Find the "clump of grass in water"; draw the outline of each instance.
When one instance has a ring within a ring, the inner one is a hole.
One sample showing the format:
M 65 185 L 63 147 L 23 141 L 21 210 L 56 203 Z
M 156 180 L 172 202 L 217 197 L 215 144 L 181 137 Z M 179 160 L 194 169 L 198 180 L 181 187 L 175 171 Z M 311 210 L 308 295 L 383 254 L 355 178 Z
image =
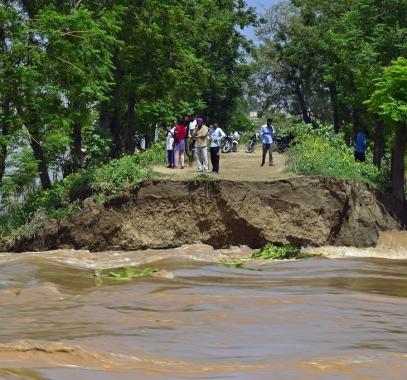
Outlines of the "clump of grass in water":
M 291 245 L 287 245 L 277 246 L 269 243 L 264 246 L 260 251 L 254 253 L 251 257 L 253 259 L 259 259 L 266 260 L 273 259 L 277 260 L 288 259 L 303 259 L 312 257 L 314 256 L 300 251 L 300 250 L 295 247 Z
M 305 259 L 309 258 L 314 257 L 314 255 L 305 253 L 301 251 L 295 247 L 291 245 L 286 245 L 278 246 L 268 243 L 262 248 L 257 252 L 253 253 L 249 258 L 234 262 L 224 259 L 219 262 L 218 265 L 229 268 L 244 268 L 245 261 L 256 260 L 268 260 L 272 259 L 276 260 L 291 259 Z
M 242 261 L 230 262 L 225 259 L 223 259 L 217 264 L 220 266 L 228 268 L 242 268 L 244 263 Z
M 146 277 L 150 276 L 154 273 L 158 272 L 159 270 L 155 268 L 147 268 L 141 269 L 130 267 L 126 267 L 116 271 L 112 271 L 108 273 L 108 277 L 114 278 L 120 280 L 128 280 L 136 278 Z M 99 269 L 95 269 L 95 277 L 99 278 L 103 276 L 103 271 Z

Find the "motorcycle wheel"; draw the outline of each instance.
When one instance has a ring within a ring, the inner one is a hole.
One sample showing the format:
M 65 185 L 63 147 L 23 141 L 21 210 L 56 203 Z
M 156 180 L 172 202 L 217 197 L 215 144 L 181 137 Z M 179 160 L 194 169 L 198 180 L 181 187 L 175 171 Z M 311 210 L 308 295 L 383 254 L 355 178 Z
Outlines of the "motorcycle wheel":
M 276 148 L 275 146 L 277 152 L 281 154 L 283 153 L 285 149 L 283 145 L 284 144 L 276 144 Z
M 222 153 L 229 153 L 231 151 L 232 147 L 230 143 L 231 142 L 226 142 L 222 148 Z
M 256 145 L 257 144 L 253 141 L 251 140 L 247 142 L 245 146 L 246 153 L 253 153 L 255 149 Z

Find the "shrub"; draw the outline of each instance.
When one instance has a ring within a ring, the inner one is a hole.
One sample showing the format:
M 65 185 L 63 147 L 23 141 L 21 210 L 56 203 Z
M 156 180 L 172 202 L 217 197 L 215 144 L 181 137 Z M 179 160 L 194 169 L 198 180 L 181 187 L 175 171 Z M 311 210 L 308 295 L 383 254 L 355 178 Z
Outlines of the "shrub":
M 296 137 L 297 144 L 288 151 L 287 169 L 295 173 L 305 175 L 316 175 L 327 176 L 366 182 L 380 188 L 385 187 L 388 183 L 389 176 L 388 165 L 383 165 L 383 169 L 380 170 L 372 164 L 355 162 L 353 153 L 353 149 L 347 146 L 343 135 L 334 133 L 333 126 L 322 126 L 316 129 L 310 125 L 300 124 L 292 127 L 291 131 Z M 371 161 L 371 153 L 367 151 L 367 160 Z
M 80 200 L 71 201 L 70 194 L 75 190 L 90 189 L 96 198 L 104 199 L 125 189 L 132 188 L 144 180 L 153 177 L 152 167 L 153 165 L 165 162 L 165 152 L 163 147 L 159 145 L 154 145 L 144 153 L 131 156 L 124 156 L 119 159 L 112 160 L 102 166 L 79 173 L 72 174 L 63 180 L 55 183 L 50 189 L 38 191 L 28 194 L 22 202 L 14 200 L 7 202 L 3 201 L 3 212 L 0 216 L 0 239 L 9 236 L 26 236 L 25 230 L 30 233 L 39 227 L 39 222 L 44 220 L 43 215 L 54 218 L 62 217 L 73 213 L 80 209 Z M 41 214 L 41 218 L 36 217 Z

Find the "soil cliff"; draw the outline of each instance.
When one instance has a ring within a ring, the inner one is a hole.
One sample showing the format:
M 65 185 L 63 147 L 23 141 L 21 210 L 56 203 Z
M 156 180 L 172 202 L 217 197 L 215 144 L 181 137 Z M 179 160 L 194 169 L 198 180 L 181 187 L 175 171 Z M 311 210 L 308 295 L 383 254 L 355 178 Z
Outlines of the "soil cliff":
M 18 251 L 66 248 L 89 249 L 94 251 L 120 249 L 133 250 L 148 248 L 170 248 L 199 241 L 217 247 L 245 244 L 255 248 L 270 242 L 279 244 L 288 243 L 298 246 L 307 245 L 329 245 L 370 246 L 375 244 L 381 230 L 399 230 L 398 222 L 387 211 L 385 205 L 378 201 L 378 193 L 368 185 L 330 178 L 316 177 L 299 177 L 271 182 L 191 181 L 157 181 L 143 184 L 133 191 L 119 195 L 102 205 L 87 199 L 80 213 L 58 220 L 52 220 L 40 229 L 34 237 L 17 241 L 9 250 Z

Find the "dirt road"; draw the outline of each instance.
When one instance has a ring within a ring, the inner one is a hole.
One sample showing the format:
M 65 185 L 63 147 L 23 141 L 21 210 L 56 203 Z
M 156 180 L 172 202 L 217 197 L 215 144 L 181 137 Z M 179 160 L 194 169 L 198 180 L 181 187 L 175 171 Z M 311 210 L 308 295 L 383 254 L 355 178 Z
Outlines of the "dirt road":
M 245 152 L 243 143 L 239 147 L 238 152 L 225 154 L 221 152 L 220 163 L 220 174 L 207 173 L 210 175 L 223 180 L 254 181 L 267 181 L 286 178 L 295 176 L 285 171 L 286 156 L 273 152 L 274 166 L 268 166 L 267 159 L 266 157 L 266 164 L 260 168 L 261 158 L 261 145 L 258 145 L 256 151 L 250 154 Z M 164 177 L 179 180 L 190 179 L 198 175 L 196 161 L 192 168 L 187 163 L 184 169 L 171 169 L 161 166 L 154 167 L 155 171 L 161 173 Z M 211 165 L 209 162 L 209 168 L 211 171 Z

